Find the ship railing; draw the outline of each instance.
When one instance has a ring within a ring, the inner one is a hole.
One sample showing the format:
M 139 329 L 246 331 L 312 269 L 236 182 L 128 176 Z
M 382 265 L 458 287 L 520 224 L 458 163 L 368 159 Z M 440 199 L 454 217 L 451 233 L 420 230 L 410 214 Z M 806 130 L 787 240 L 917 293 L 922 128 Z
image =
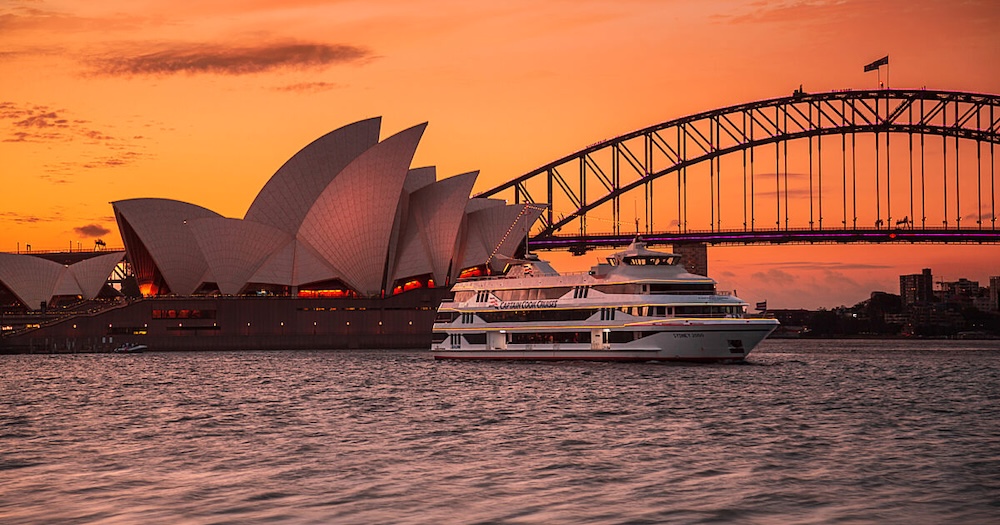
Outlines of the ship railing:
M 570 272 L 559 272 L 555 274 L 524 275 L 525 278 L 536 277 L 561 277 L 585 275 L 591 274 L 591 271 L 574 271 Z M 475 282 L 508 279 L 508 275 L 503 275 L 479 276 L 459 279 L 458 282 Z

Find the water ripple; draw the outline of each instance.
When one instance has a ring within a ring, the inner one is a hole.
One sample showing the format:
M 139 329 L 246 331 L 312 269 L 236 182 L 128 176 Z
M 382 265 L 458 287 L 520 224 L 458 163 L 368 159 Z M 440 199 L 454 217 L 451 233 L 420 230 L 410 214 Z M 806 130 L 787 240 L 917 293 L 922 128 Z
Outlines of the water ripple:
M 0 522 L 7 523 L 640 523 L 992 523 L 1000 511 L 1000 353 L 995 342 L 769 341 L 743 366 L 576 363 L 440 363 L 416 352 L 256 352 L 113 355 L 3 356 L 0 390 Z

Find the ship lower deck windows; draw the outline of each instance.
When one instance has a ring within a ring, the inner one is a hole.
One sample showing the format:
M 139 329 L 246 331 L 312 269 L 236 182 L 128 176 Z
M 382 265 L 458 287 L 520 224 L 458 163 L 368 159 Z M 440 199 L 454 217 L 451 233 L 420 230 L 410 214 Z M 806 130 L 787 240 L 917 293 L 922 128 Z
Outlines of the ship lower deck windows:
M 509 337 L 510 344 L 561 344 L 578 343 L 589 344 L 591 341 L 591 332 L 586 331 L 584 332 L 559 332 L 539 333 L 535 332 L 527 333 L 511 333 Z
M 568 309 L 564 310 L 517 310 L 501 311 L 479 312 L 478 314 L 481 319 L 488 323 L 507 322 L 529 322 L 552 321 L 580 321 L 588 319 L 598 311 L 597 309 Z
M 679 317 L 725 318 L 726 317 L 739 317 L 742 313 L 742 307 L 737 305 L 716 306 L 714 305 L 686 305 L 675 307 L 675 315 Z
M 676 284 L 673 283 L 669 284 L 653 284 L 649 285 L 649 293 L 656 294 L 678 294 L 687 295 L 694 294 L 709 295 L 715 293 L 715 285 L 712 283 L 692 283 Z

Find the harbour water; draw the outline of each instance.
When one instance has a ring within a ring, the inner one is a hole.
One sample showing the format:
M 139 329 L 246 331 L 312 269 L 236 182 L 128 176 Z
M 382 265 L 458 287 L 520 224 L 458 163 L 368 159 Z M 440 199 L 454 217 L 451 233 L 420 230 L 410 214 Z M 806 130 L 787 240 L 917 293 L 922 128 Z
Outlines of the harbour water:
M 742 365 L 693 365 L 568 363 L 436 362 L 425 353 L 399 351 L 174 353 L 0 356 L 0 523 L 846 523 L 995 523 L 1000 515 L 1000 342 L 769 340 Z

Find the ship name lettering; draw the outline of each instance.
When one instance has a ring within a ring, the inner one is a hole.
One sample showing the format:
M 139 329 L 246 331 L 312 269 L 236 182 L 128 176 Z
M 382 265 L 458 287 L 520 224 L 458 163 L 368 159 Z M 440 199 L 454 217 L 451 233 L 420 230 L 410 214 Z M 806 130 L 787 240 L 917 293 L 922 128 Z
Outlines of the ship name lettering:
M 501 302 L 498 308 L 502 310 L 514 310 L 529 309 L 550 308 L 554 308 L 557 306 L 558 300 L 526 300 L 524 301 L 507 301 Z

